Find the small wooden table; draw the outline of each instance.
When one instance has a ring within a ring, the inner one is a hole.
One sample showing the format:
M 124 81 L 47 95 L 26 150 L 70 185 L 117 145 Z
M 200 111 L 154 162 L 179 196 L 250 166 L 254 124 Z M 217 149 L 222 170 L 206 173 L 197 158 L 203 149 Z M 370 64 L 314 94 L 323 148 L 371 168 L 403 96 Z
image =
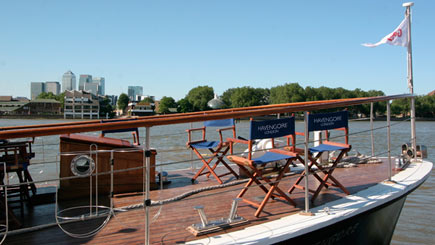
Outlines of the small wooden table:
M 0 184 L 4 186 L 4 166 L 6 166 L 6 172 L 14 172 L 17 174 L 20 184 L 17 188 L 16 184 L 15 187 L 10 186 L 11 188 L 8 187 L 8 193 L 5 193 L 4 187 L 1 191 L 2 195 L 7 195 L 12 192 L 15 191 L 19 192 L 20 200 L 19 200 L 22 213 L 23 211 L 23 204 L 24 200 L 22 199 L 23 195 L 27 201 L 28 205 L 31 205 L 29 191 L 29 187 L 33 195 L 35 195 L 37 190 L 35 184 L 31 183 L 27 184 L 29 182 L 34 182 L 28 170 L 28 165 L 30 165 L 30 159 L 36 155 L 32 151 L 31 147 L 32 141 L 22 141 L 18 142 L 8 142 L 0 143 L 0 163 L 6 163 L 4 164 L 0 164 Z M 18 227 L 22 225 L 9 208 L 8 207 L 8 212 L 10 223 L 11 224 Z M 6 206 L 4 202 L 4 196 L 0 197 L 0 206 L 2 209 L 2 213 Z

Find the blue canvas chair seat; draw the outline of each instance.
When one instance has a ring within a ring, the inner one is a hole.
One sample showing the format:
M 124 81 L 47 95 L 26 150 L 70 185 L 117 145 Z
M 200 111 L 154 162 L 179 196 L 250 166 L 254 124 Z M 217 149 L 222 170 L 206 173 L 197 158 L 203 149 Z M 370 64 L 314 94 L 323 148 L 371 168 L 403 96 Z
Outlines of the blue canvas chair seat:
M 237 136 L 236 135 L 235 128 L 234 119 L 225 119 L 219 120 L 205 121 L 203 127 L 199 128 L 195 128 L 186 130 L 188 133 L 188 141 L 186 144 L 197 156 L 203 164 L 203 165 L 200 169 L 191 180 L 193 184 L 199 176 L 206 175 L 207 179 L 212 174 L 221 185 L 223 182 L 221 177 L 231 174 L 238 178 L 239 178 L 238 174 L 227 164 L 223 158 L 229 151 L 229 146 L 228 142 L 224 141 L 223 138 L 222 132 L 227 130 L 232 132 L 233 137 Z M 211 127 L 218 128 L 217 130 L 219 134 L 220 140 L 218 141 L 206 141 L 206 128 Z M 192 132 L 201 130 L 202 136 L 201 140 L 195 141 L 192 140 Z M 219 175 L 218 175 L 215 170 L 220 163 L 229 171 Z M 209 159 L 205 159 L 203 155 L 198 151 L 201 149 L 206 149 L 210 151 L 211 155 Z M 214 159 L 215 161 L 212 167 L 211 165 Z
M 242 199 L 243 201 L 256 207 L 255 217 L 258 217 L 266 205 L 269 199 L 279 198 L 295 206 L 296 204 L 286 193 L 279 188 L 279 184 L 284 175 L 285 172 L 287 172 L 292 161 L 298 158 L 297 154 L 275 148 L 274 142 L 274 138 L 281 137 L 291 134 L 294 134 L 295 130 L 294 116 L 290 118 L 286 118 L 262 121 L 255 121 L 251 120 L 249 140 L 233 139 L 229 139 L 231 155 L 227 156 L 229 160 L 237 164 L 241 170 L 251 179 L 248 182 L 238 195 L 237 197 Z M 254 141 L 258 139 L 271 139 L 272 143 L 272 149 L 270 149 L 263 155 L 252 159 L 253 147 Z M 254 182 L 259 188 L 263 190 L 266 194 L 261 203 L 254 202 L 243 197 L 244 195 Z M 285 164 L 276 167 L 277 174 L 275 178 L 271 177 L 272 178 L 264 177 L 268 170 L 265 167 L 266 164 L 275 162 L 281 160 L 285 160 Z M 240 143 L 247 144 L 249 151 L 247 157 L 233 155 L 233 144 Z
M 324 130 L 326 138 L 320 145 L 310 148 L 306 158 L 309 160 L 308 169 L 311 175 L 313 175 L 320 183 L 316 190 L 309 190 L 313 195 L 310 200 L 313 202 L 324 187 L 334 186 L 340 188 L 345 194 L 350 194 L 348 190 L 332 175 L 337 165 L 345 154 L 352 148 L 348 143 L 348 111 L 341 111 L 339 112 L 328 113 L 310 114 L 308 116 L 308 132 Z M 332 166 L 327 168 L 319 164 L 318 161 L 324 152 L 328 152 L 330 151 L 340 151 L 338 156 L 332 164 Z M 329 141 L 328 136 L 328 130 L 332 130 L 332 129 L 345 131 L 345 144 L 341 143 Z M 305 176 L 305 171 L 303 171 L 299 177 L 289 190 L 290 195 L 296 188 L 304 190 L 304 186 L 298 185 Z M 320 172 L 313 171 L 311 167 L 316 166 Z M 318 174 L 323 172 L 323 178 Z M 305 154 L 299 149 L 297 152 Z M 317 153 L 314 157 L 313 153 Z
M 219 141 L 203 141 L 205 142 L 191 143 L 190 146 L 197 149 L 207 149 L 214 148 L 219 145 Z
M 327 144 L 321 144 L 315 147 L 309 148 L 310 152 L 314 153 L 315 152 L 335 151 L 340 150 L 346 149 L 347 147 L 333 145 Z
M 266 152 L 265 154 L 260 157 L 252 159 L 253 163 L 257 165 L 264 165 L 268 163 L 274 162 L 282 160 L 286 160 L 290 157 L 287 155 L 280 154 L 278 153 L 270 152 Z

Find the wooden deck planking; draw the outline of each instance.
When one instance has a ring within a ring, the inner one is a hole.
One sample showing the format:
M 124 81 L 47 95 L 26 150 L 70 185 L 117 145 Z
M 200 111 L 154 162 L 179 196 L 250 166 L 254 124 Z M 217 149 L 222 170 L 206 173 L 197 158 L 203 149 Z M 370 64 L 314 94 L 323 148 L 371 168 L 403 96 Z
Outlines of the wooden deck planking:
M 244 184 L 240 184 L 222 189 L 207 191 L 191 196 L 182 200 L 164 205 L 159 216 L 151 225 L 151 244 L 167 244 L 182 243 L 207 236 L 195 237 L 186 230 L 189 225 L 200 222 L 198 213 L 192 208 L 197 205 L 203 205 L 208 219 L 212 220 L 228 216 L 232 200 L 240 191 Z M 116 217 L 112 217 L 107 226 L 93 237 L 85 239 L 72 238 L 62 232 L 57 226 L 39 231 L 17 235 L 9 235 L 6 240 L 6 244 L 85 244 L 118 244 L 122 243 L 137 244 L 144 244 L 144 224 L 145 214 L 143 209 L 137 209 L 132 211 L 117 213 Z M 286 202 L 279 200 L 269 202 L 258 219 L 254 215 L 256 208 L 244 202 L 239 202 L 238 215 L 250 220 L 249 224 L 210 234 L 211 236 L 243 229 L 249 226 L 263 223 L 296 213 L 304 208 L 303 190 L 295 190 L 290 197 L 298 203 L 296 208 Z M 362 164 L 355 168 L 340 168 L 335 170 L 334 175 L 351 193 L 355 193 L 388 178 L 388 164 L 384 162 L 383 164 Z M 169 172 L 169 178 L 177 188 L 171 188 L 151 192 L 151 200 L 158 200 L 169 198 L 194 189 L 219 184 L 214 179 L 201 176 L 195 185 L 190 185 L 190 179 L 194 173 L 185 170 Z M 314 204 L 319 205 L 346 196 L 337 188 L 333 187 L 323 191 Z M 142 202 L 142 195 L 118 195 L 114 200 L 115 208 Z M 257 186 L 247 191 L 245 197 L 260 202 L 265 193 Z M 297 176 L 291 176 L 282 180 L 279 186 L 286 192 Z M 161 206 L 153 206 L 151 210 L 151 219 L 158 211 Z M 310 185 L 313 189 L 318 182 L 310 177 Z M 224 180 L 226 183 L 235 178 L 227 176 Z M 177 180 L 170 178 L 175 175 Z

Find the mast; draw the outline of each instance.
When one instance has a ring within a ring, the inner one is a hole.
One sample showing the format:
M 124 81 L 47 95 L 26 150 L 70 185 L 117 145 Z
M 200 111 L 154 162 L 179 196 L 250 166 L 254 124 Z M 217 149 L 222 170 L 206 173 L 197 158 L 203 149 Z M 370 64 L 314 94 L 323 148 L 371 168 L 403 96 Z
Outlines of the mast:
M 408 86 L 411 94 L 414 95 L 413 78 L 412 55 L 411 31 L 411 7 L 415 4 L 412 2 L 406 2 L 408 3 L 403 3 L 402 7 L 406 7 L 405 16 L 405 18 L 408 18 L 408 36 L 407 57 L 407 61 L 408 65 L 407 66 L 408 70 L 407 74 L 409 75 L 407 76 L 408 82 Z M 411 97 L 411 140 L 414 156 L 414 160 L 416 157 L 416 137 L 415 114 L 415 97 Z

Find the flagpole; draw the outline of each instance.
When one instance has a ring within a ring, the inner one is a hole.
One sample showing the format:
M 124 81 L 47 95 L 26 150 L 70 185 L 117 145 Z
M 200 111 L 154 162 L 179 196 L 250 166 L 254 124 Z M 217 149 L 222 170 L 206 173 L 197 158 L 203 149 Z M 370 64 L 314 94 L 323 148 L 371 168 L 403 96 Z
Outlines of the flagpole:
M 408 73 L 408 86 L 412 95 L 414 95 L 413 78 L 412 56 L 411 30 L 411 7 L 415 4 L 412 2 L 406 2 L 408 3 L 403 3 L 402 7 L 406 7 L 405 15 L 408 19 L 408 45 L 407 49 Z M 416 136 L 415 115 L 415 97 L 411 97 L 411 140 L 414 156 L 414 160 L 416 157 Z

